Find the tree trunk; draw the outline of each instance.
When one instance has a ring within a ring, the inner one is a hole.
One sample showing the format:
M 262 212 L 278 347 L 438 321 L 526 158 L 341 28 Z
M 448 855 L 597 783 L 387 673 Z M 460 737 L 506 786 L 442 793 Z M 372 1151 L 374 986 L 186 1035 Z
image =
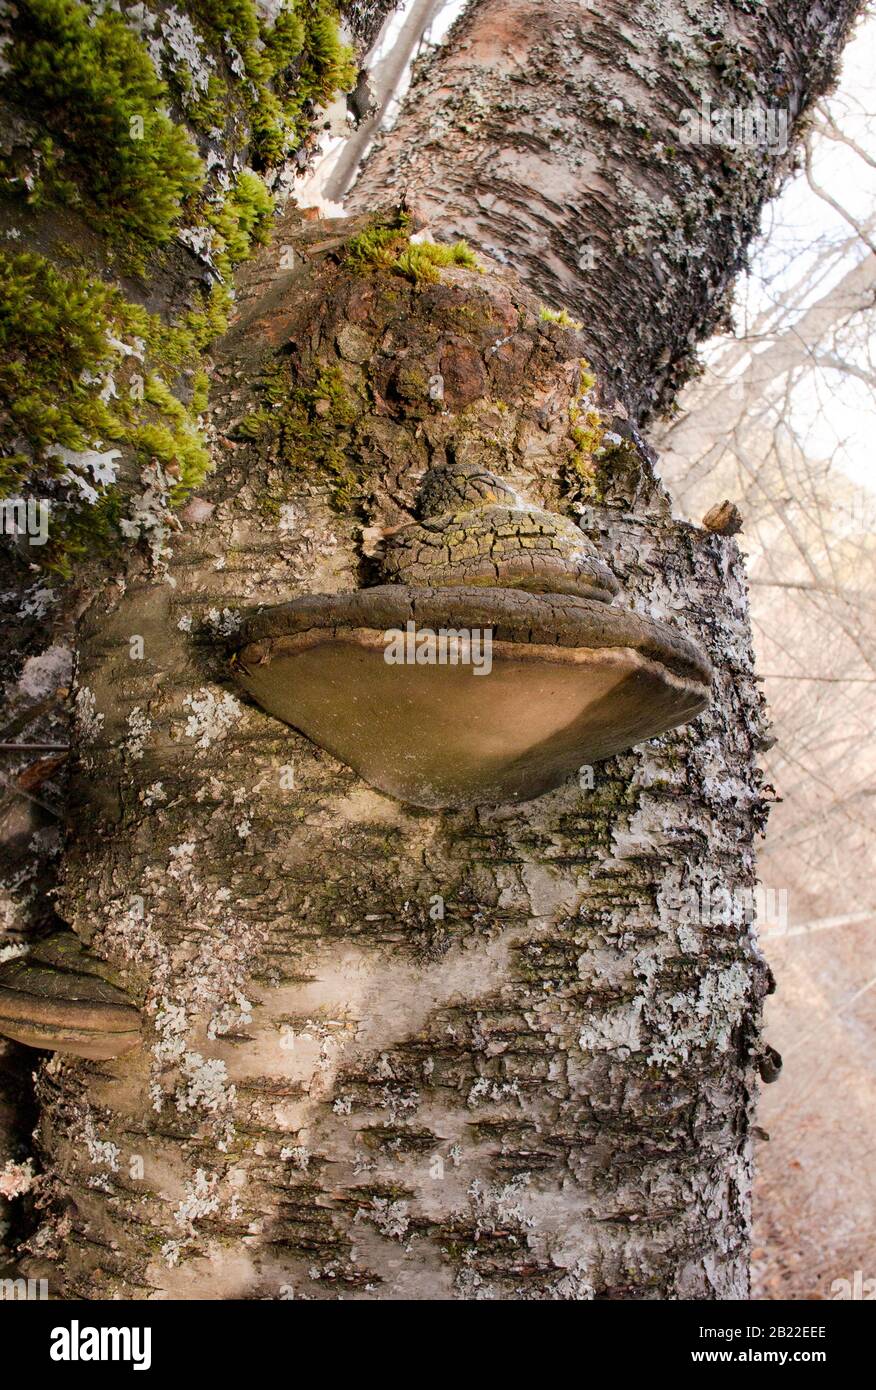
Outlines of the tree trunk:
M 764 713 L 753 669 L 743 568 L 734 541 L 674 521 L 635 426 L 677 384 L 693 343 L 713 321 L 784 153 L 692 147 L 667 155 L 666 129 L 707 84 L 715 105 L 772 96 L 797 114 L 825 82 L 854 8 L 845 3 L 717 9 L 714 31 L 700 17 L 618 2 L 596 14 L 572 5 L 477 2 L 424 74 L 356 196 L 363 207 L 403 181 L 417 215 L 511 264 L 442 270 L 434 283 L 344 257 L 365 220 L 320 225 L 288 214 L 272 246 L 245 270 L 214 382 L 216 470 L 155 573 L 143 559 L 92 603 L 80 624 L 77 679 L 80 744 L 73 821 L 59 911 L 83 940 L 118 970 L 144 1017 L 144 1047 L 110 1063 L 56 1057 L 41 1066 L 39 1137 L 54 1200 L 29 1262 L 60 1295 L 89 1297 L 734 1298 L 747 1294 L 751 1117 L 756 1095 L 759 1005 L 769 981 L 751 926 L 680 913 L 686 895 L 749 892 L 755 884 L 753 844 L 767 806 L 756 763 Z M 435 814 L 376 793 L 320 748 L 237 697 L 227 656 L 241 612 L 309 593 L 342 592 L 374 581 L 361 524 L 386 530 L 411 517 L 419 475 L 446 460 L 484 464 L 544 506 L 579 519 L 621 581 L 624 604 L 698 639 L 716 666 L 712 707 L 694 723 L 622 755 L 528 804 Z M 534 292 L 583 314 L 583 332 L 542 316 Z M 582 241 L 597 240 L 593 271 L 576 270 Z M 600 367 L 598 395 L 581 378 L 585 355 Z
M 355 187 L 349 206 L 365 209 L 400 187 L 432 229 L 464 238 L 494 254 L 555 308 L 564 305 L 583 322 L 594 362 L 621 392 L 626 405 L 640 421 L 657 405 L 668 406 L 694 365 L 695 345 L 720 324 L 763 205 L 790 164 L 790 144 L 781 138 L 785 114 L 789 141 L 805 108 L 825 88 L 858 7 L 855 3 L 794 3 L 683 5 L 662 10 L 650 0 L 610 0 L 591 7 L 569 0 L 477 0 L 455 25 L 452 43 L 424 62 L 405 112 Z M 714 113 L 772 111 L 768 142 L 730 144 L 718 134 L 707 143 L 689 139 L 696 127 L 683 113 L 701 113 L 706 102 Z

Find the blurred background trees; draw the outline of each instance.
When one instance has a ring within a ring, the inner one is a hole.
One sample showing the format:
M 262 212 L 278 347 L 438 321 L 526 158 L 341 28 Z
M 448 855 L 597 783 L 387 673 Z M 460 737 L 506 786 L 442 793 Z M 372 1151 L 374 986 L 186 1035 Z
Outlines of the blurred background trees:
M 764 923 L 761 942 L 779 983 L 767 1006 L 767 1033 L 786 1059 L 780 1084 L 764 1092 L 757 1180 L 754 1297 L 830 1297 L 833 1280 L 872 1276 L 876 1212 L 873 1116 L 876 1111 L 876 655 L 876 140 L 874 65 L 876 20 L 865 19 L 846 54 L 839 91 L 818 106 L 799 173 L 765 215 L 764 234 L 736 294 L 734 331 L 708 345 L 703 373 L 682 395 L 678 412 L 651 435 L 679 514 L 695 520 L 725 496 L 737 504 L 745 521 L 741 544 L 748 557 L 756 649 L 777 740 L 764 762 L 779 796 L 760 855 L 760 875 L 765 888 L 788 889 L 788 923 Z

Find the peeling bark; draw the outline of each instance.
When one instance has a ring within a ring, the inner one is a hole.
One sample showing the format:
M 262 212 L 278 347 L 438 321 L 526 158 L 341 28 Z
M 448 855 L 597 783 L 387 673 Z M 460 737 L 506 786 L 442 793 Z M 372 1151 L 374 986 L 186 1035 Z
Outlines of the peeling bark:
M 596 365 L 611 378 L 637 420 L 670 403 L 692 368 L 695 345 L 718 326 L 764 204 L 791 163 L 788 147 L 682 143 L 683 113 L 710 101 L 713 110 L 757 107 L 786 113 L 791 140 L 812 100 L 825 89 L 858 7 L 857 1 L 699 4 L 696 0 L 618 0 L 588 7 L 572 0 L 472 0 L 454 29 L 450 43 L 422 63 L 402 117 L 371 158 L 348 203 L 362 211 L 401 189 L 435 232 L 467 239 L 510 266 L 553 307 L 565 306 L 584 322 Z

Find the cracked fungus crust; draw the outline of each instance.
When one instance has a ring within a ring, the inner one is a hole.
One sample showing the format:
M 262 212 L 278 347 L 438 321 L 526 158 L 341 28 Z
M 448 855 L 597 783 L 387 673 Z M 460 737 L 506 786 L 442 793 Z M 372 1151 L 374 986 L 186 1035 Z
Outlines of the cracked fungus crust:
M 457 462 L 427 471 L 418 492 L 419 523 L 401 526 L 387 539 L 382 564 L 385 577 L 392 583 L 445 587 L 473 585 L 525 589 L 538 593 L 567 593 L 608 603 L 621 587 L 590 541 L 571 520 L 527 503 L 510 485 L 478 463 Z
M 695 645 L 664 625 L 577 597 L 461 587 L 446 590 L 380 586 L 338 596 L 312 596 L 263 612 L 246 627 L 237 660 L 238 680 L 257 702 L 353 767 L 370 785 L 413 804 L 434 808 L 527 800 L 557 787 L 576 767 L 596 762 L 694 717 L 708 706 L 711 669 Z M 387 663 L 387 632 L 406 630 L 409 623 L 419 632 L 491 632 L 491 668 L 479 670 L 472 664 Z
M 536 508 L 522 509 L 491 505 L 464 516 L 451 511 L 413 527 L 404 527 L 388 544 L 384 567 L 387 577 L 399 583 L 445 586 L 481 585 L 575 594 L 585 598 L 608 601 L 618 590 L 617 582 L 572 522 Z

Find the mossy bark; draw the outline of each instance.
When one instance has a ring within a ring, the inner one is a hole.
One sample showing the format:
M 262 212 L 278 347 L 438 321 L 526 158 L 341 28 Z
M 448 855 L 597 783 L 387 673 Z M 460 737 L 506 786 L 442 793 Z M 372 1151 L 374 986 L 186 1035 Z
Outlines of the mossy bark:
M 747 1292 L 752 1107 L 755 1103 L 760 1001 L 770 982 L 750 927 L 683 921 L 677 903 L 688 889 L 751 890 L 766 798 L 756 763 L 764 716 L 753 665 L 743 567 L 734 541 L 674 521 L 631 418 L 661 391 L 654 347 L 671 320 L 671 344 L 697 333 L 720 286 L 707 276 L 695 294 L 681 277 L 668 321 L 624 247 L 611 243 L 581 332 L 541 317 L 539 302 L 508 270 L 443 268 L 436 283 L 414 283 L 395 269 L 345 264 L 344 247 L 363 222 L 299 224 L 291 214 L 241 278 L 237 321 L 221 346 L 214 409 L 216 469 L 160 575 L 136 558 L 81 617 L 78 646 L 79 753 L 60 912 L 85 942 L 123 976 L 145 1019 L 143 1051 L 103 1064 L 55 1058 L 41 1065 L 39 1137 L 47 1212 L 26 1264 L 63 1297 L 736 1298 Z M 412 809 L 372 791 L 323 751 L 236 697 L 227 655 L 241 612 L 308 593 L 343 591 L 373 579 L 367 535 L 410 518 L 417 478 L 447 459 L 481 461 L 546 507 L 583 520 L 638 612 L 673 622 L 705 647 L 717 671 L 712 707 L 693 724 L 604 764 L 532 804 L 439 814 Z M 445 98 L 488 67 L 483 51 L 457 42 L 414 97 L 394 139 L 414 142 L 445 73 Z M 549 292 L 530 225 L 510 219 L 507 239 L 530 286 Z M 810 57 L 804 32 L 787 37 L 786 64 L 797 82 Z M 704 195 L 689 235 L 712 239 L 716 210 Z M 595 394 L 581 361 L 596 349 L 611 383 Z M 445 230 L 463 206 L 476 223 L 477 189 L 444 216 L 438 201 L 429 213 Z M 573 84 L 578 52 L 555 50 L 555 70 Z M 470 135 L 487 158 L 500 130 L 494 121 Z M 587 11 L 580 31 L 605 47 L 604 20 Z M 823 6 L 835 47 L 847 6 Z M 485 23 L 496 7 L 481 0 L 463 25 Z M 444 154 L 430 148 L 441 198 Z M 502 118 L 510 140 L 519 129 L 513 105 Z M 554 144 L 555 178 L 563 179 L 564 144 Z M 626 34 L 644 11 L 631 6 Z
M 269 250 L 246 273 L 239 322 L 224 345 L 216 420 L 219 467 L 207 493 L 211 517 L 177 539 L 164 581 L 136 568 L 95 602 L 81 623 L 78 677 L 83 724 L 75 819 L 61 904 L 68 922 L 120 971 L 145 1014 L 144 1051 L 104 1065 L 57 1059 L 42 1068 L 40 1142 L 64 1215 L 37 1244 L 39 1267 L 65 1295 L 309 1297 L 730 1297 L 745 1291 L 756 1016 L 766 974 L 747 930 L 681 928 L 670 904 L 683 886 L 713 879 L 734 888 L 753 885 L 752 840 L 763 810 L 754 758 L 761 715 L 749 644 L 743 580 L 734 543 L 673 522 L 637 446 L 628 442 L 600 464 L 610 503 L 586 515 L 634 607 L 672 620 L 705 644 L 719 671 L 713 708 L 692 726 L 616 760 L 529 805 L 432 815 L 381 796 L 300 736 L 235 698 L 223 638 L 241 610 L 307 593 L 355 587 L 363 564 L 354 512 L 332 505 L 334 477 L 282 463 L 284 405 L 258 440 L 233 441 L 235 421 L 259 408 L 265 378 L 276 398 L 280 372 L 306 390 L 330 376 L 346 387 L 341 420 L 310 410 L 320 458 L 333 429 L 369 521 L 388 527 L 409 516 L 418 474 L 448 457 L 480 459 L 548 506 L 571 512 L 578 494 L 570 422 L 584 344 L 578 334 L 539 318 L 538 303 L 502 272 L 445 269 L 440 283 L 418 287 L 391 271 L 350 271 L 332 250 L 353 226 L 285 225 L 282 242 L 296 247 L 296 269 L 280 272 Z M 444 401 L 430 401 L 427 381 L 442 366 Z

